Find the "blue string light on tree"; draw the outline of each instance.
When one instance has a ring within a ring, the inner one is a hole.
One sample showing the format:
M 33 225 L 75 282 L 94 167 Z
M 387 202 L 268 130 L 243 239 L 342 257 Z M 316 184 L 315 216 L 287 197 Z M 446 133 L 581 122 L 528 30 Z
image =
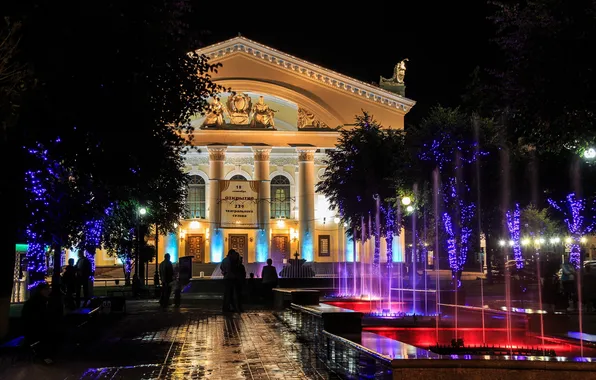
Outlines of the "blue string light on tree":
M 582 199 L 576 199 L 575 193 L 567 194 L 566 201 L 558 202 L 548 198 L 549 204 L 558 211 L 562 213 L 565 217 L 564 221 L 568 228 L 572 240 L 570 248 L 570 252 L 569 261 L 576 269 L 580 269 L 581 261 L 581 249 L 580 245 L 582 236 L 591 233 L 596 225 L 596 217 L 594 204 L 590 208 L 591 214 L 587 222 L 584 217 L 586 205 L 586 201 Z M 566 202 L 567 207 L 564 206 Z
M 419 154 L 420 159 L 433 162 L 439 170 L 442 175 L 449 174 L 445 184 L 441 190 L 446 211 L 442 214 L 443 227 L 447 235 L 446 245 L 453 278 L 463 271 L 463 267 L 466 261 L 469 248 L 469 240 L 472 233 L 471 223 L 474 217 L 475 207 L 474 203 L 467 201 L 467 196 L 470 191 L 465 181 L 456 179 L 456 172 L 467 164 L 471 164 L 481 157 L 489 153 L 478 150 L 478 143 L 453 138 L 450 134 L 444 133 L 429 144 L 423 144 L 424 150 Z
M 511 239 L 513 242 L 513 248 L 514 258 L 516 265 L 516 269 L 522 269 L 524 266 L 524 259 L 522 255 L 522 251 L 520 241 L 520 209 L 519 204 L 515 204 L 515 208 L 512 213 L 510 210 L 506 212 L 506 216 L 507 224 Z
M 387 268 L 393 268 L 393 251 L 392 242 L 394 238 L 394 234 L 396 226 L 396 213 L 394 208 L 390 203 L 387 207 L 381 206 L 381 211 L 385 216 L 385 235 L 387 244 L 386 245 Z
M 26 230 L 28 249 L 27 254 L 30 283 L 29 288 L 32 288 L 44 280 L 47 273 L 46 256 L 46 245 L 56 243 L 56 235 L 51 230 L 57 226 L 56 219 L 56 214 L 62 211 L 60 199 L 62 195 L 60 185 L 68 181 L 69 176 L 68 172 L 61 163 L 49 157 L 48 151 L 41 143 L 36 143 L 34 147 L 25 148 L 26 152 L 32 157 L 32 164 L 37 167 L 25 171 L 25 191 L 28 196 L 27 209 L 29 213 L 29 223 Z M 54 143 L 59 143 L 61 139 L 57 138 Z M 59 197 L 55 200 L 53 196 Z M 56 208 L 51 206 L 61 206 Z M 58 245 L 62 242 L 58 240 Z

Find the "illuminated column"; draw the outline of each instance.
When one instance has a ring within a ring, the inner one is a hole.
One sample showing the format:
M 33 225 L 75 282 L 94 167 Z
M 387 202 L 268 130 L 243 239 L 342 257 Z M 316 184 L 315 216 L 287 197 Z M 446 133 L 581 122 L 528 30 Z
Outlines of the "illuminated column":
M 270 202 L 271 200 L 269 175 L 270 171 L 270 157 L 271 147 L 253 147 L 254 157 L 254 179 L 259 181 L 259 187 L 258 216 L 259 229 L 256 240 L 256 262 L 265 262 L 269 258 L 270 246 Z
M 210 252 L 210 262 L 221 262 L 224 256 L 224 238 L 223 231 L 219 228 L 221 220 L 219 195 L 220 197 L 219 184 L 219 180 L 224 179 L 224 167 L 225 155 L 227 148 L 226 146 L 208 146 L 209 160 L 209 173 L 210 185 L 209 194 L 209 204 Z
M 313 261 L 314 257 L 315 214 L 315 184 L 314 161 L 314 154 L 317 149 L 311 148 L 306 148 L 302 147 L 297 149 L 299 161 L 299 226 L 300 254 L 302 258 L 308 261 Z

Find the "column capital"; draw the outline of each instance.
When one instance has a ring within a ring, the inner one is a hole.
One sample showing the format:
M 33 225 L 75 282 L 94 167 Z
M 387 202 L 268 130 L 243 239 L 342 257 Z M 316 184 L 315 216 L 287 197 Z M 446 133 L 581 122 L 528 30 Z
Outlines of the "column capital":
M 209 146 L 207 147 L 209 155 L 209 160 L 212 161 L 224 161 L 225 159 L 225 154 L 227 150 L 227 146 L 223 145 L 217 145 L 213 146 Z
M 303 162 L 306 161 L 314 161 L 314 155 L 317 149 L 313 147 L 297 147 L 296 150 L 298 154 L 299 161 Z
M 253 146 L 252 148 L 254 155 L 254 160 L 257 161 L 269 161 L 270 157 L 270 153 L 272 149 L 272 147 L 268 146 Z

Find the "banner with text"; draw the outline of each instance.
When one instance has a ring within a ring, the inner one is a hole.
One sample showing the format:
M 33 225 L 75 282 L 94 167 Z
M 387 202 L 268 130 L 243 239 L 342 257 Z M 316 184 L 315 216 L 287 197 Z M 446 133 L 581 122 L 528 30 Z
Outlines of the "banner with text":
M 221 228 L 258 228 L 258 195 L 259 181 L 242 181 L 220 180 L 220 198 L 221 220 Z

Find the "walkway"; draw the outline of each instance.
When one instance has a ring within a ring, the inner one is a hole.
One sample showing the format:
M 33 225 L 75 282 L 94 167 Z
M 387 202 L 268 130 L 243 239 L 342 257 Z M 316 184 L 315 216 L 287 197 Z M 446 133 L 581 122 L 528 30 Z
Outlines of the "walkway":
M 0 379 L 19 379 L 32 378 L 80 380 L 101 379 L 271 379 L 341 379 L 317 359 L 313 348 L 302 342 L 269 311 L 252 311 L 242 314 L 221 315 L 214 307 L 196 306 L 177 310 L 161 311 L 154 301 L 142 301 L 129 305 L 129 315 L 104 332 L 101 339 L 85 347 L 76 347 L 60 354 L 52 367 L 20 361 L 11 367 L 4 364 L 0 370 Z

